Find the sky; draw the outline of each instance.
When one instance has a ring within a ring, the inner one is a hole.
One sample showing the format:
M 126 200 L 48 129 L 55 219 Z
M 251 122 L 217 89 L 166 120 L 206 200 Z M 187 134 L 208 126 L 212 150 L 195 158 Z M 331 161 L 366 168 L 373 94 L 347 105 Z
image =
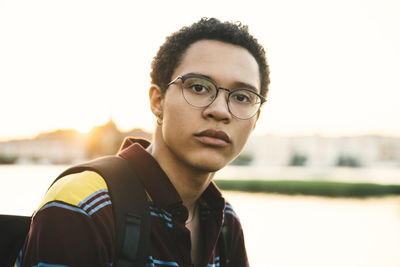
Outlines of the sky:
M 216 17 L 221 20 L 238 21 L 248 25 L 250 31 L 265 48 L 271 71 L 270 92 L 254 134 L 306 135 L 357 135 L 374 134 L 400 136 L 400 100 L 400 1 L 394 0 L 288 0 L 238 1 L 234 0 L 204 1 L 83 1 L 16 1 L 0 0 L 0 140 L 33 137 L 40 132 L 72 128 L 84 132 L 94 126 L 104 124 L 112 117 L 122 131 L 139 127 L 151 132 L 155 121 L 148 104 L 149 73 L 151 60 L 167 35 L 204 17 Z

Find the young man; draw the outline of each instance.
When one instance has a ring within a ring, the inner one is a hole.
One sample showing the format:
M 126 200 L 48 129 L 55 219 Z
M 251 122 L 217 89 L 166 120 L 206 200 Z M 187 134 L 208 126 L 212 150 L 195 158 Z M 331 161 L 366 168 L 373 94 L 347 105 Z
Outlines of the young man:
M 151 220 L 151 236 L 147 262 L 147 266 L 248 266 L 243 234 L 239 221 L 230 205 L 226 203 L 212 179 L 215 172 L 222 168 L 238 156 L 255 126 L 268 90 L 269 72 L 264 50 L 248 32 L 246 27 L 239 24 L 223 23 L 215 19 L 204 19 L 171 35 L 160 48 L 152 63 L 152 84 L 149 92 L 151 109 L 157 120 L 153 143 L 142 140 L 127 139 L 118 156 L 129 159 L 149 195 Z M 114 259 L 114 222 L 110 198 L 104 179 L 95 172 L 86 171 L 66 176 L 54 184 L 47 193 L 34 217 L 29 234 L 17 265 L 24 266 L 110 266 Z M 227 226 L 229 245 L 225 254 L 218 244 L 224 217 Z

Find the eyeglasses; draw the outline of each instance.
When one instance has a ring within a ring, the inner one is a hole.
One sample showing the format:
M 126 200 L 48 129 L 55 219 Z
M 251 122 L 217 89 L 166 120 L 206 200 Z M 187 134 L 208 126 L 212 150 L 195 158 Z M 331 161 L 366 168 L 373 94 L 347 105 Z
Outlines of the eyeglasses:
M 229 112 L 235 117 L 242 120 L 249 119 L 256 115 L 262 104 L 267 101 L 264 97 L 250 89 L 239 89 L 231 90 L 227 88 L 219 87 L 211 80 L 201 75 L 195 74 L 189 74 L 177 77 L 168 84 L 168 87 L 179 79 L 182 81 L 182 94 L 187 103 L 194 107 L 203 108 L 212 104 L 217 97 L 220 90 L 228 91 L 227 104 Z

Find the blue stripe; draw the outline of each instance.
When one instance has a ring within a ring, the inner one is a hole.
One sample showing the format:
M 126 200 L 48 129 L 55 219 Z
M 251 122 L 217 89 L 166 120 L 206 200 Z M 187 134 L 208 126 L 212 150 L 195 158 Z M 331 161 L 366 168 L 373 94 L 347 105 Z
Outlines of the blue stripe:
M 226 212 L 230 212 L 234 213 L 234 210 L 230 208 L 226 208 L 225 211 Z
M 153 211 L 150 211 L 150 214 L 153 216 L 163 218 L 168 221 L 171 222 L 172 222 L 172 218 L 167 217 L 165 214 L 157 213 Z
M 160 214 L 164 219 L 170 222 L 172 222 L 172 218 L 170 218 L 163 214 Z
M 172 214 L 171 214 L 164 209 L 160 209 L 162 210 L 160 211 L 169 217 L 172 217 Z M 158 213 L 159 213 L 159 209 L 153 206 L 149 206 L 150 209 Z
M 96 195 L 100 194 L 104 192 L 108 193 L 108 189 L 103 189 L 99 190 L 93 193 L 87 197 L 78 204 L 78 207 L 80 207 L 86 203 L 84 202 L 86 202 L 92 198 Z
M 172 266 L 176 266 L 180 267 L 179 266 L 176 262 L 170 262 L 164 261 L 153 259 L 153 262 L 160 265 Z
M 39 262 L 41 263 L 38 263 L 37 265 L 31 266 L 34 267 L 69 267 L 66 265 L 50 264 Z
M 213 264 L 208 264 L 207 267 L 219 267 L 220 265 L 219 261 L 220 259 L 219 255 L 218 257 L 215 257 L 214 261 L 216 262 Z
M 225 213 L 230 214 L 236 218 L 238 220 L 239 220 L 238 216 L 235 214 L 233 210 L 225 210 Z
M 157 217 L 159 217 L 158 214 L 152 211 L 151 210 L 150 215 Z
M 108 205 L 111 205 L 111 201 L 107 201 L 103 203 L 98 206 L 90 211 L 90 212 L 87 213 L 90 215 L 91 215 L 96 212 L 100 209 Z
M 149 206 L 150 211 L 151 210 L 158 211 L 158 208 L 157 208 L 153 206 Z
M 153 259 L 153 257 L 152 256 L 148 256 L 148 260 L 152 261 L 150 262 L 152 263 L 148 263 L 147 262 L 146 267 L 152 267 L 156 266 L 153 264 L 155 263 L 159 265 L 173 266 L 177 266 L 179 267 L 178 263 L 175 262 L 171 262 L 159 260 Z
M 93 206 L 100 201 L 104 199 L 109 199 L 111 198 L 107 195 L 102 195 L 104 196 L 101 196 L 97 198 L 91 202 L 89 203 L 91 204 L 86 204 L 84 208 L 82 208 L 86 211 L 92 207 Z
M 17 267 L 20 267 L 21 263 L 22 255 L 22 249 L 21 249 L 18 254 L 17 258 L 16 259 L 15 265 L 17 265 Z
M 163 211 L 167 216 L 172 217 L 172 214 L 168 213 L 166 210 L 162 209 L 161 211 Z
M 67 209 L 76 212 L 81 213 L 85 215 L 90 216 L 85 211 L 79 208 L 75 207 L 65 204 L 57 202 L 50 202 L 41 208 L 41 210 L 43 210 L 50 207 L 55 207 Z

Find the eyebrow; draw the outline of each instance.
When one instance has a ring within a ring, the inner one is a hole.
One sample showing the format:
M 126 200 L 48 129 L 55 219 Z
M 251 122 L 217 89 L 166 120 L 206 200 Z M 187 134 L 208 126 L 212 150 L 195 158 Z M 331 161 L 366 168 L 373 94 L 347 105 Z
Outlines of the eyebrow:
M 247 83 L 236 81 L 238 82 L 234 82 L 235 87 L 240 88 L 249 89 L 257 93 L 258 93 L 258 89 L 254 86 Z
M 248 89 L 253 91 L 257 93 L 259 93 L 257 88 L 254 86 L 250 84 L 244 82 L 236 81 L 233 83 L 235 88 L 240 89 Z M 206 75 L 200 73 L 193 72 L 185 74 L 186 75 L 197 75 L 205 78 L 211 81 L 216 85 L 219 87 L 215 81 L 210 77 Z M 228 88 L 231 90 L 234 90 L 232 89 Z

